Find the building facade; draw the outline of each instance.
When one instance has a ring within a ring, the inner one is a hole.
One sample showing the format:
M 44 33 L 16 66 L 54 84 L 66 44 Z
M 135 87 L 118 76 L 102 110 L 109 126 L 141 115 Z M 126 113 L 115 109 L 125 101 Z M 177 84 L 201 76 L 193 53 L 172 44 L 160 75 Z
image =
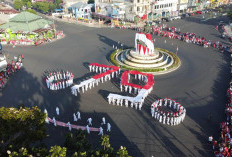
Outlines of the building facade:
M 188 7 L 188 1 L 190 0 L 178 0 L 177 9 L 179 15 L 185 13 L 187 11 Z
M 75 18 L 84 19 L 89 19 L 87 20 L 91 19 L 91 12 L 92 4 L 82 3 L 84 2 L 79 2 L 77 3 L 76 3 L 72 5 L 68 8 L 71 12 L 72 14 Z
M 150 0 L 127 0 L 129 1 L 121 0 L 95 0 L 95 11 L 96 13 L 114 18 L 124 19 L 126 20 L 133 21 L 135 16 L 144 17 L 146 17 L 146 19 L 149 12 L 150 14 L 151 10 L 151 5 Z
M 155 0 L 153 4 L 152 5 L 152 9 L 153 19 L 156 18 L 164 17 L 173 16 L 177 16 L 178 14 L 177 8 L 178 2 L 178 0 Z

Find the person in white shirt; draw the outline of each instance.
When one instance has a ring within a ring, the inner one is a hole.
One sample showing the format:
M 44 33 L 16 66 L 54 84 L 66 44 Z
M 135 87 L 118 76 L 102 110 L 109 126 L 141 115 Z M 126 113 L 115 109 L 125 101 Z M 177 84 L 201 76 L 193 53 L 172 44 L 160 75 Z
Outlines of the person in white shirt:
M 54 116 L 53 119 L 54 126 L 56 126 L 56 121 Z
M 81 121 L 81 115 L 79 111 L 77 113 L 77 120 L 79 120 L 80 119 Z
M 88 118 L 87 121 L 89 126 L 92 126 L 92 118 Z
M 56 114 L 59 115 L 59 109 L 60 108 L 56 107 Z
M 99 130 L 100 128 L 98 136 L 99 135 L 103 136 L 103 129 L 104 128 L 100 127 Z
M 87 133 L 90 134 L 90 129 L 88 125 L 87 124 L 86 129 Z
M 111 127 L 110 123 L 107 123 L 107 131 L 110 132 L 111 131 Z
M 75 112 L 73 115 L 74 121 L 77 121 L 77 118 Z
M 71 125 L 69 121 L 67 124 L 67 125 L 69 129 L 70 132 L 72 128 L 71 129 Z
M 100 124 L 105 125 L 106 124 L 105 119 L 105 117 L 102 118 L 102 123 Z

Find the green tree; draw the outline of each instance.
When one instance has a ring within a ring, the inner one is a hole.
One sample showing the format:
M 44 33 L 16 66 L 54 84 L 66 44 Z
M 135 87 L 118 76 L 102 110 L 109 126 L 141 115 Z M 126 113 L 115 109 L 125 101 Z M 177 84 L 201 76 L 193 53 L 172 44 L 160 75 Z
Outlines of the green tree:
M 38 7 L 38 3 L 36 2 L 34 3 L 32 3 L 32 7 L 35 9 L 39 8 Z
M 21 0 L 15 0 L 13 4 L 15 9 L 18 10 L 20 10 L 22 8 L 23 4 Z
M 32 4 L 29 0 L 27 3 L 27 8 L 31 8 L 31 4 Z
M 28 152 L 26 148 L 23 147 L 19 149 L 19 152 L 14 151 L 11 153 L 8 149 L 7 153 L 9 156 L 10 157 L 27 157 L 31 154 L 28 154 Z
M 39 5 L 39 10 L 43 12 L 43 13 L 47 13 L 49 10 L 49 4 L 46 2 L 40 2 Z
M 23 4 L 23 6 L 27 6 L 27 3 L 30 2 L 31 4 L 31 0 L 21 0 Z
M 32 147 L 31 152 L 32 155 L 35 156 L 48 157 L 49 155 L 49 151 L 46 145 L 44 144 L 42 144 L 36 147 Z
M 103 135 L 105 136 L 102 136 L 100 141 L 101 145 L 101 146 L 104 148 L 100 150 L 100 152 L 103 157 L 113 156 L 113 149 L 110 144 L 110 140 L 108 135 Z
M 54 146 L 50 148 L 49 153 L 50 151 L 50 156 L 53 157 L 66 157 L 66 149 L 64 146 L 63 148 L 59 146 Z
M 36 2 L 38 3 L 34 3 L 32 4 L 33 8 L 39 11 L 43 11 L 41 12 L 46 13 L 50 10 L 49 6 L 49 3 L 45 2 Z
M 37 14 L 35 10 L 31 9 L 29 9 L 25 10 L 25 11 L 35 14 Z
M 75 134 L 70 133 L 66 134 L 66 137 L 64 146 L 67 147 L 68 152 L 71 154 L 74 154 L 72 153 L 77 152 L 78 155 L 83 155 L 89 153 L 87 152 L 91 152 L 91 144 L 87 141 L 86 136 L 87 135 L 86 131 L 83 131 L 79 129 Z
M 60 8 L 60 3 L 61 5 L 62 0 L 55 0 L 55 8 L 58 9 Z
M 49 2 L 49 12 L 53 12 L 56 7 L 55 4 L 54 4 L 51 2 Z
M 38 107 L 29 108 L 25 108 L 21 107 L 19 109 L 13 108 L 7 108 L 1 107 L 0 110 L 0 142 L 1 140 L 0 147 L 0 157 L 2 152 L 4 154 L 9 147 L 12 151 L 17 150 L 22 147 L 26 148 L 30 147 L 28 146 L 33 143 L 41 140 L 48 136 L 46 134 L 45 121 L 46 115 L 39 110 Z
M 118 157 L 130 157 L 128 154 L 128 150 L 127 152 L 126 147 L 121 146 L 119 150 L 118 150 L 116 154 L 117 156 Z

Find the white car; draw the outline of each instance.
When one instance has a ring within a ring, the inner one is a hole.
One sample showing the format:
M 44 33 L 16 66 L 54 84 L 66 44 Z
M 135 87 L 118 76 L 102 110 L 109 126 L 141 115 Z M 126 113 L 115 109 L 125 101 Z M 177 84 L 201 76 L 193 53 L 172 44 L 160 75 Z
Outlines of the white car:
M 172 18 L 176 20 L 177 19 L 181 19 L 181 16 L 173 16 Z

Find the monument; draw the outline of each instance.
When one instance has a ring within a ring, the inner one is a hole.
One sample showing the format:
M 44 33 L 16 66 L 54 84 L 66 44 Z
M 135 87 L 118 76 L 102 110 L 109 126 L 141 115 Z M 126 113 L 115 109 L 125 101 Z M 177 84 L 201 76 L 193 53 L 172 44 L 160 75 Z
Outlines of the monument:
M 116 50 L 116 53 L 112 53 L 110 58 L 112 62 L 116 65 L 128 70 L 137 70 L 137 71 L 155 74 L 162 74 L 170 72 L 175 70 L 179 67 L 181 63 L 179 59 L 175 54 L 164 49 L 158 48 L 155 47 L 152 38 L 151 34 L 141 33 L 136 33 L 135 36 L 135 48 L 128 49 L 122 50 Z

